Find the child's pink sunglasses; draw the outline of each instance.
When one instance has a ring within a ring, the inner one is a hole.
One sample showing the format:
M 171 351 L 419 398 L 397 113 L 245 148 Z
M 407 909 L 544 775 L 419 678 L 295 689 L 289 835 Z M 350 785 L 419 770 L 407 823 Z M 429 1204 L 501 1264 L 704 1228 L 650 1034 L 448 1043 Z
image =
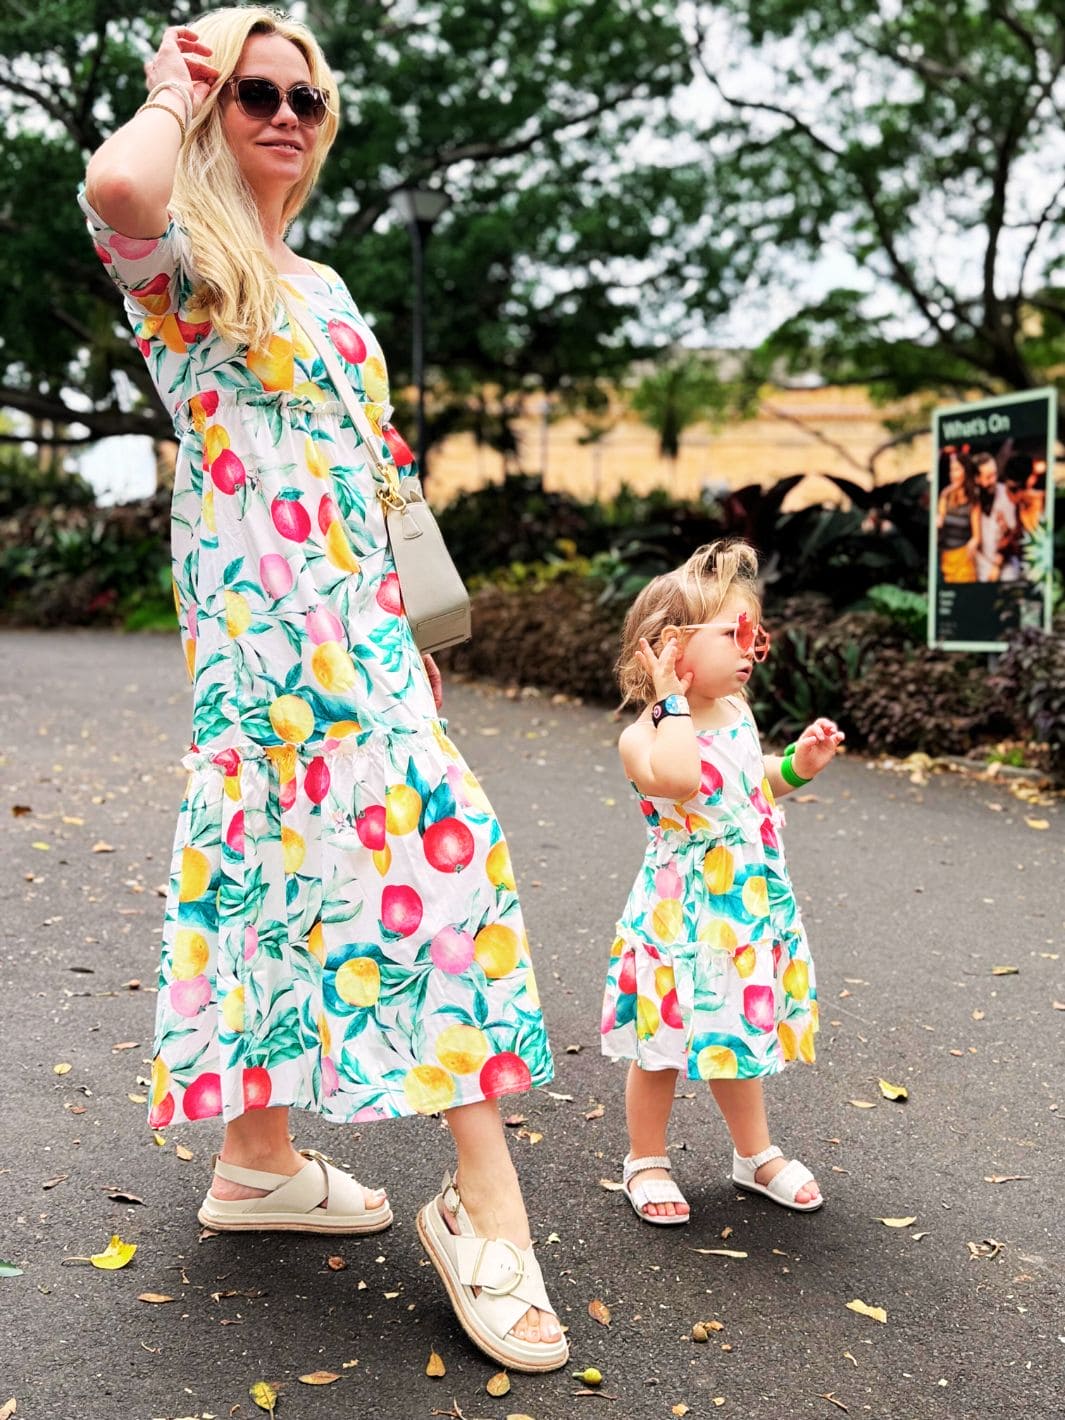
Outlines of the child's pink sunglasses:
M 755 662 L 762 662 L 768 657 L 771 641 L 770 634 L 762 625 L 753 623 L 746 612 L 739 614 L 735 623 L 699 623 L 682 626 L 681 630 L 716 629 L 731 630 L 737 648 L 742 655 L 750 655 Z

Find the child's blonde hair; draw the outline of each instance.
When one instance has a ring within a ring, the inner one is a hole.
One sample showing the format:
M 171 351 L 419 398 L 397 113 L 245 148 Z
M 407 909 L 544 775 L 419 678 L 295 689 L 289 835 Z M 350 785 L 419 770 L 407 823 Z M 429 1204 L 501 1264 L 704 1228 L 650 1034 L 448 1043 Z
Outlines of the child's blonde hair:
M 721 539 L 698 548 L 680 568 L 652 579 L 640 592 L 626 616 L 622 636 L 622 646 L 615 670 L 625 706 L 632 700 L 643 706 L 655 698 L 652 678 L 635 655 L 643 638 L 660 654 L 664 630 L 713 621 L 731 595 L 740 594 L 748 601 L 755 620 L 761 619 L 761 601 L 757 579 L 758 561 L 754 548 L 741 539 Z

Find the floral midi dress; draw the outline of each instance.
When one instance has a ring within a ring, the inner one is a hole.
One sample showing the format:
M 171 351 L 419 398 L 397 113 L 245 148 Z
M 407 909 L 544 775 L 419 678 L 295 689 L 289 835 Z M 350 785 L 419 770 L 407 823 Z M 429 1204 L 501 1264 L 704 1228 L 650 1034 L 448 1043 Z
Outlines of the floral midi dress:
M 644 1069 L 679 1069 L 692 1079 L 751 1078 L 775 1074 L 796 1057 L 812 1063 L 818 1016 L 813 965 L 779 837 L 782 819 L 767 781 L 756 727 L 744 702 L 735 720 L 724 728 L 697 732 L 701 750 L 701 785 L 684 804 L 638 795 L 648 834 L 645 856 L 619 923 L 608 971 L 601 1028 L 603 1053 L 615 1059 L 633 1059 Z
M 150 1118 L 154 1126 L 221 1115 L 228 1120 L 263 1105 L 303 1107 L 337 1123 L 431 1112 L 545 1084 L 554 1073 L 506 841 L 482 787 L 445 732 L 405 616 L 370 461 L 314 349 L 286 310 L 296 303 L 327 332 L 388 456 L 402 466 L 412 455 L 389 422 L 388 381 L 380 347 L 337 273 L 326 267 L 283 279 L 275 332 L 262 350 L 235 345 L 214 333 L 176 224 L 155 240 L 129 239 L 108 227 L 80 196 L 98 254 L 125 298 L 126 314 L 179 439 L 172 507 L 172 552 L 176 605 L 193 694 L 193 744 L 184 764 L 190 772 L 176 835 L 163 932 Z

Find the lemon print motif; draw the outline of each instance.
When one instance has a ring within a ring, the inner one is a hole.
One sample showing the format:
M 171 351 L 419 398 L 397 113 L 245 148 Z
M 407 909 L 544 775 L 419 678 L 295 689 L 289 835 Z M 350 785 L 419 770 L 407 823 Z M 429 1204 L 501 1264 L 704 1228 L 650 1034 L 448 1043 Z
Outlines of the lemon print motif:
M 209 467 L 223 450 L 230 448 L 230 439 L 227 431 L 223 426 L 215 424 L 207 428 L 204 438 L 205 461 Z
M 360 564 L 352 549 L 342 522 L 338 517 L 329 524 L 324 541 L 327 559 L 340 570 L 350 574 L 360 572 Z
M 335 982 L 337 994 L 348 1004 L 364 1008 L 374 1006 L 378 1000 L 380 992 L 380 972 L 377 962 L 371 957 L 356 957 L 344 963 L 337 972 Z
M 768 894 L 765 876 L 754 876 L 747 879 L 742 889 L 742 900 L 745 908 L 753 917 L 764 917 L 768 915 Z
M 778 1022 L 777 1034 L 785 1061 L 790 1062 L 796 1060 L 798 1053 L 798 1043 L 792 1026 L 787 1022 Z
M 311 666 L 313 674 L 323 689 L 332 694 L 342 694 L 352 689 L 357 681 L 357 675 L 352 658 L 346 647 L 335 641 L 326 641 L 316 646 L 311 658 Z
M 486 862 L 486 872 L 490 883 L 496 888 L 503 887 L 515 891 L 516 885 L 507 843 L 501 839 L 489 852 Z
M 642 1040 L 649 1040 L 655 1035 L 659 1027 L 660 1015 L 656 1003 L 648 997 L 641 995 L 637 999 L 637 1008 L 636 1025 L 638 1038 Z
M 195 901 L 203 897 L 209 888 L 211 875 L 209 861 L 203 853 L 193 847 L 184 847 L 182 854 L 182 862 L 179 895 L 179 900 L 183 902 Z
M 304 443 L 305 459 L 308 470 L 314 477 L 324 480 L 328 479 L 330 471 L 329 462 L 324 453 L 322 443 L 307 436 Z
M 664 899 L 657 903 L 652 914 L 652 930 L 658 939 L 668 943 L 676 940 L 683 924 L 683 906 L 677 899 Z
M 234 639 L 242 635 L 248 628 L 252 619 L 251 609 L 247 600 L 241 593 L 226 590 L 224 594 L 227 634 Z
M 417 827 L 422 807 L 421 797 L 415 789 L 406 784 L 397 784 L 389 787 L 386 792 L 386 832 L 399 836 L 403 836 L 411 832 Z
M 272 727 L 281 739 L 292 744 L 300 744 L 310 736 L 314 726 L 314 716 L 310 706 L 303 698 L 294 694 L 285 694 L 272 701 L 269 711 L 269 717 Z
M 242 986 L 238 986 L 225 995 L 221 1003 L 221 1013 L 225 1024 L 229 1030 L 235 1033 L 241 1033 L 244 1029 L 244 990 Z
M 718 1045 L 707 1045 L 699 1053 L 696 1061 L 699 1078 L 704 1080 L 736 1078 L 738 1073 L 738 1060 L 736 1054 L 729 1048 Z
M 809 974 L 807 965 L 803 960 L 793 959 L 785 970 L 783 976 L 783 985 L 786 992 L 796 1000 L 802 1000 L 806 998 L 809 992 Z
M 322 1014 L 317 1021 L 319 1039 L 323 1054 L 329 1056 L 332 1050 L 332 1039 L 328 1021 L 326 1017 Z
M 518 964 L 521 954 L 521 944 L 513 929 L 501 923 L 492 923 L 482 928 L 475 938 L 475 959 L 490 980 L 508 976 Z
M 309 931 L 307 944 L 308 950 L 320 964 L 324 964 L 326 957 L 326 950 L 324 940 L 324 931 L 322 921 L 318 920 Z
M 757 954 L 755 948 L 749 944 L 733 954 L 733 962 L 741 978 L 749 978 L 754 971 L 757 964 Z
M 735 873 L 735 862 L 731 851 L 726 845 L 718 845 L 707 854 L 703 866 L 703 878 L 709 892 L 716 895 L 723 895 L 729 892 L 733 884 Z
M 734 929 L 728 921 L 722 918 L 714 918 L 709 921 L 700 932 L 700 940 L 706 942 L 712 949 L 730 952 L 734 952 L 739 943 L 737 935 Z
M 207 941 L 201 933 L 192 929 L 182 928 L 176 934 L 171 956 L 171 975 L 178 980 L 191 979 L 203 973 L 209 960 L 209 950 Z
M 813 1063 L 815 1059 L 814 1035 L 815 1035 L 814 1025 L 811 1021 L 805 1028 L 799 1043 L 799 1057 L 806 1063 Z
M 295 830 L 285 825 L 281 831 L 284 872 L 289 875 L 297 874 L 302 866 L 306 855 L 306 844 L 304 838 Z
M 435 1047 L 436 1056 L 442 1066 L 453 1074 L 460 1075 L 470 1074 L 481 1069 L 489 1054 L 489 1044 L 483 1030 L 461 1023 L 446 1028 L 437 1039 Z
M 448 1108 L 454 1102 L 456 1091 L 454 1077 L 442 1067 L 422 1064 L 416 1066 L 407 1073 L 403 1083 L 404 1093 L 411 1109 L 417 1114 L 432 1114 Z
M 167 1066 L 161 1057 L 156 1056 L 152 1061 L 151 1072 L 151 1105 L 158 1105 L 168 1092 L 170 1088 L 171 1075 Z
M 673 968 L 669 966 L 665 966 L 655 969 L 655 989 L 660 999 L 665 996 L 674 989 L 675 983 Z
M 385 403 L 389 396 L 389 388 L 386 370 L 382 361 L 377 356 L 370 356 L 361 365 L 364 389 L 368 398 L 379 404 Z

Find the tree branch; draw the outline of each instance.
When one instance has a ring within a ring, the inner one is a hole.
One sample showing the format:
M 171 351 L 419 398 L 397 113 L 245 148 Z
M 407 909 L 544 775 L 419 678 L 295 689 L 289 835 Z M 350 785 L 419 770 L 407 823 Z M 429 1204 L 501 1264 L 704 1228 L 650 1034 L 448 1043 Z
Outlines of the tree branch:
M 793 425 L 812 438 L 837 453 L 852 467 L 861 472 L 867 472 L 867 466 L 854 457 L 844 446 L 819 430 L 807 424 L 801 417 L 766 402 L 762 402 L 761 408 L 772 416 Z
M 140 415 L 114 408 L 79 410 L 71 408 L 60 397 L 0 384 L 0 408 L 10 408 L 39 419 L 46 419 L 57 423 L 82 425 L 89 430 L 91 440 L 121 435 L 142 434 L 155 439 L 173 439 L 172 423 L 162 410 L 149 410 Z M 18 439 L 18 442 L 37 442 L 33 437 Z

